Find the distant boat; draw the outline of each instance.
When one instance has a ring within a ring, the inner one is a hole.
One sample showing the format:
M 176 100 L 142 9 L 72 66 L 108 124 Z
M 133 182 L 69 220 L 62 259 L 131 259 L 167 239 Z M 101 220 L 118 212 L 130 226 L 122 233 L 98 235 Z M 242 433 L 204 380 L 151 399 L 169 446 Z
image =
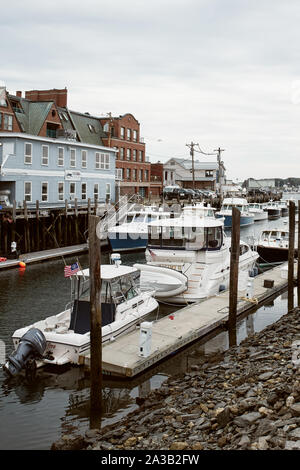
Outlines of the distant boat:
M 263 230 L 260 237 L 255 245 L 256 250 L 260 257 L 260 261 L 264 263 L 270 263 L 283 262 L 288 260 L 289 240 L 289 231 L 283 228 L 283 229 L 274 228 L 269 230 Z M 297 256 L 297 235 L 296 233 L 295 242 L 295 256 Z
M 254 222 L 256 221 L 265 220 L 269 217 L 268 216 L 267 212 L 263 209 L 261 204 L 257 203 L 249 203 L 248 209 L 250 210 L 248 211 L 254 215 Z
M 277 219 L 281 217 L 281 208 L 277 202 L 271 200 L 270 202 L 263 204 L 263 209 L 267 212 L 268 216 L 268 219 L 273 220 Z
M 246 226 L 250 225 L 254 223 L 254 214 L 249 211 L 249 204 L 245 198 L 225 198 L 220 211 L 216 212 L 216 218 L 224 218 L 224 228 L 232 228 L 232 208 L 235 207 L 239 209 L 240 213 L 240 226 Z

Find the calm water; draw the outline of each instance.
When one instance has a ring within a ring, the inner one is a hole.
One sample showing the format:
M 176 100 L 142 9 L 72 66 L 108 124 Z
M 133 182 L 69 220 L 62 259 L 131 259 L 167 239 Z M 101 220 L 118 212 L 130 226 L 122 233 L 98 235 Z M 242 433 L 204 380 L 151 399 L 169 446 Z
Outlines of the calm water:
M 89 382 L 81 369 L 73 367 L 61 373 L 52 370 L 40 371 L 36 379 L 31 384 L 23 377 L 8 381 L 0 369 L 0 449 L 49 449 L 52 443 L 62 435 L 79 429 L 83 431 L 89 428 Z M 69 300 L 70 288 L 70 281 L 63 276 L 63 263 L 61 259 L 40 264 L 28 266 L 24 272 L 14 269 L 0 273 L 0 339 L 5 343 L 7 355 L 12 351 L 11 335 L 16 329 L 61 311 Z M 195 364 L 205 354 L 211 354 L 228 348 L 228 337 L 226 332 L 222 332 L 209 341 L 197 343 L 182 353 L 178 354 L 138 379 L 131 381 L 104 381 L 102 426 L 119 419 L 125 414 L 137 408 L 135 398 L 147 394 L 149 390 L 159 387 L 167 376 L 184 372 L 191 364 Z M 286 295 L 284 294 L 241 321 L 238 326 L 238 341 L 244 339 L 248 333 L 258 331 L 279 318 L 286 313 Z M 245 237 L 259 234 L 265 226 L 281 226 L 288 220 L 282 218 L 276 221 L 263 221 L 241 230 L 241 237 L 246 241 Z M 126 255 L 122 257 L 123 263 L 144 262 L 144 253 Z M 87 255 L 79 256 L 82 267 L 87 267 L 88 263 Z M 161 307 L 160 314 L 170 313 L 175 308 L 171 308 Z M 108 254 L 103 256 L 103 262 L 107 262 Z M 74 260 L 70 257 L 68 263 Z

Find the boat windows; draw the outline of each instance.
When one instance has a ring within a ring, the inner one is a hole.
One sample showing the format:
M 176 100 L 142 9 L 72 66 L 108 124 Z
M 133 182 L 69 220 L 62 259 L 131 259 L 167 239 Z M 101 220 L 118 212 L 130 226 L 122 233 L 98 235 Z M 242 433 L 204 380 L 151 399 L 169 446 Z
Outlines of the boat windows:
M 133 221 L 134 215 L 127 215 L 126 223 L 131 223 Z
M 287 232 L 281 232 L 281 238 L 286 241 L 290 240 L 289 239 L 289 233 Z
M 140 213 L 136 214 L 134 218 L 134 222 L 144 222 L 145 220 L 145 214 L 138 214 Z
M 247 245 L 241 244 L 240 247 L 240 256 L 241 256 L 248 252 L 249 251 L 249 247 Z
M 164 227 L 156 226 L 150 226 L 148 234 L 148 245 L 153 248 L 166 248 L 193 249 L 200 250 L 204 249 L 213 250 L 220 249 L 223 237 L 222 227 L 186 227 L 162 226 Z

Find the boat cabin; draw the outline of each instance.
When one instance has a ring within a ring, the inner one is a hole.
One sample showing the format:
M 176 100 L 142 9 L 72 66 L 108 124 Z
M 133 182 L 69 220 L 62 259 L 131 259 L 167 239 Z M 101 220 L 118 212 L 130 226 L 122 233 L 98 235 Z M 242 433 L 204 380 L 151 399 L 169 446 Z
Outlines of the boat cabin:
M 232 211 L 232 207 L 236 207 L 241 213 L 244 212 L 248 212 L 249 205 L 246 199 L 242 198 L 224 198 L 222 206 L 220 212 L 227 211 Z
M 126 216 L 124 223 L 143 223 L 147 224 L 151 222 L 160 220 L 161 219 L 170 217 L 170 213 L 168 212 L 164 212 L 154 211 L 155 210 L 147 212 L 141 211 L 129 211 Z
M 184 216 L 174 219 L 167 219 L 149 224 L 148 229 L 148 248 L 159 249 L 203 250 L 218 250 L 222 247 L 223 241 L 223 221 L 218 219 L 206 218 L 201 218 L 197 216 Z
M 288 245 L 289 239 L 289 232 L 285 230 L 281 230 L 275 229 L 273 230 L 264 230 L 261 235 L 260 240 L 260 241 L 265 243 L 272 242 L 286 242 Z
M 118 266 L 114 265 L 101 265 L 101 293 L 100 298 L 101 302 L 102 326 L 112 323 L 115 319 L 116 307 L 121 304 L 132 299 L 140 294 L 139 285 L 140 287 L 140 271 L 136 268 L 120 265 Z M 85 269 L 77 273 L 71 277 L 71 299 L 72 301 L 70 329 L 77 333 L 83 334 L 90 331 L 90 296 L 89 269 Z

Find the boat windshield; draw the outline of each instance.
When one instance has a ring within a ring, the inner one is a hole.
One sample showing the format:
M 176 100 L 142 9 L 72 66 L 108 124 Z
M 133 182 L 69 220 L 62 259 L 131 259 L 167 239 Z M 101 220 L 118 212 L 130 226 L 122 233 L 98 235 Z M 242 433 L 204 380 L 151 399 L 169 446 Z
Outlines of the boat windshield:
M 219 250 L 223 241 L 223 232 L 221 226 L 213 227 L 201 227 L 173 226 L 150 226 L 148 234 L 148 246 L 155 248 L 173 248 L 191 250 Z
M 101 304 L 111 304 L 109 303 L 119 304 L 131 299 L 139 294 L 140 276 L 140 272 L 138 271 L 123 276 L 119 278 L 108 280 L 102 280 L 101 285 Z M 72 276 L 72 300 L 90 301 L 90 297 L 89 278 L 76 277 Z
M 145 214 L 141 214 L 140 213 L 136 214 L 134 218 L 134 222 L 144 222 L 145 220 Z
M 134 215 L 131 215 L 127 214 L 126 221 L 126 223 L 131 223 L 134 217 Z

